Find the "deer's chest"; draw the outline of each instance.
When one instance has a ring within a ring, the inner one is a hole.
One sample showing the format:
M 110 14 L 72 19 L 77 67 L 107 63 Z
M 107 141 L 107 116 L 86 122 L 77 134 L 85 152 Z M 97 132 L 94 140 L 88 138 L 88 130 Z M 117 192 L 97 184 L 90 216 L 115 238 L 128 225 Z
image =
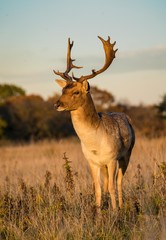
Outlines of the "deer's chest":
M 115 141 L 113 142 L 107 139 L 108 138 L 103 138 L 100 136 L 96 136 L 96 138 L 92 139 L 89 138 L 87 141 L 83 142 L 81 142 L 82 148 L 82 150 L 86 159 L 96 165 L 98 165 L 100 166 L 109 164 L 110 162 L 118 157 L 118 154 L 120 146 L 118 140 L 116 143 Z

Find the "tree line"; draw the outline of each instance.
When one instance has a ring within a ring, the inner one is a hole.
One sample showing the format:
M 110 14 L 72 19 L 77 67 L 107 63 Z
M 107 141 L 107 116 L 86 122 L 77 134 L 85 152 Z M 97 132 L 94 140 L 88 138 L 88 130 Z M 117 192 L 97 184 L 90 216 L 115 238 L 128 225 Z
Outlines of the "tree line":
M 55 103 L 60 96 L 57 94 L 45 100 L 40 96 L 36 95 L 27 95 L 24 89 L 14 85 L 4 84 L 0 84 L 0 139 L 3 139 L 15 141 L 35 141 L 45 139 L 58 139 L 73 136 L 75 135 L 69 112 L 57 112 L 54 108 Z M 157 137 L 166 134 L 166 95 L 163 96 L 160 103 L 153 106 L 143 106 L 145 105 L 134 106 L 125 104 L 115 103 L 115 99 L 113 95 L 107 91 L 102 90 L 95 87 L 91 87 L 92 96 L 98 111 L 104 111 L 109 112 L 111 111 L 124 112 L 130 116 L 136 129 L 137 134 L 143 135 L 149 137 Z

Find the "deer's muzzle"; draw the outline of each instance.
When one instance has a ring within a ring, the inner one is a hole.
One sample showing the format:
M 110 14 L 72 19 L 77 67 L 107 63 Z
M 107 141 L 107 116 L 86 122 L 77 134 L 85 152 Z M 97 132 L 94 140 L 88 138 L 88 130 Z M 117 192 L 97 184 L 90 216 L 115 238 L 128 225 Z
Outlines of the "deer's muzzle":
M 65 109 L 63 103 L 59 100 L 54 104 L 54 108 L 55 107 L 57 111 L 64 111 Z

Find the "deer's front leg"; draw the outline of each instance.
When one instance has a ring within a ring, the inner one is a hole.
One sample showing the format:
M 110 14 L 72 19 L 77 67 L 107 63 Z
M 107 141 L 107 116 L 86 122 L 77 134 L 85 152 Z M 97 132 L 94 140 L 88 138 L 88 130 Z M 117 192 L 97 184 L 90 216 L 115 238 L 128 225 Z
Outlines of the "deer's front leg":
M 111 197 L 112 205 L 113 209 L 116 209 L 116 205 L 115 190 L 115 177 L 117 165 L 117 162 L 115 161 L 111 161 L 111 162 L 108 166 L 109 183 L 108 186 L 109 192 Z
M 95 192 L 96 203 L 96 207 L 100 207 L 101 205 L 101 192 L 100 177 L 100 168 L 98 166 L 91 164 L 90 164 L 92 175 L 94 184 Z
M 108 171 L 107 166 L 103 166 L 101 169 L 101 172 L 103 176 L 103 180 L 104 186 L 103 191 L 104 189 L 104 195 L 106 195 L 108 191 L 108 179 L 109 175 L 108 177 Z

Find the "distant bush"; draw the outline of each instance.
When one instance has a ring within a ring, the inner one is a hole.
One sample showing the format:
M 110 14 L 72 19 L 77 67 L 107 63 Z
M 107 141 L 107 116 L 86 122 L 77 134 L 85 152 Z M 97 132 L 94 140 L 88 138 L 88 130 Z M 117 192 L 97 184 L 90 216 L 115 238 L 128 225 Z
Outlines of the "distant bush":
M 57 139 L 71 136 L 75 134 L 72 124 L 69 112 L 57 112 L 54 108 L 55 103 L 59 97 L 59 94 L 44 100 L 41 96 L 31 95 L 26 96 L 24 90 L 14 85 L 5 85 L 0 85 L 0 139 L 4 138 L 15 141 L 20 141 L 40 140 L 46 138 L 50 139 L 53 138 Z M 139 135 L 142 135 L 150 137 L 156 137 L 163 136 L 166 132 L 165 102 L 166 98 L 165 96 L 157 106 L 130 106 L 126 104 L 115 104 L 115 99 L 112 94 L 104 90 L 99 89 L 96 87 L 91 87 L 91 92 L 97 111 L 111 112 L 110 111 L 124 112 L 130 116 L 133 122 L 135 129 Z
M 61 114 L 57 113 L 53 106 L 52 100 L 45 101 L 39 96 L 33 95 L 28 96 L 23 96 L 11 97 L 6 100 L 4 104 L 0 106 L 0 115 L 7 124 L 7 126 L 4 130 L 5 136 L 9 139 L 18 141 L 21 140 L 27 141 L 32 140 L 40 140 L 46 138 L 58 138 L 70 136 L 74 133 L 69 115 L 69 113 Z

